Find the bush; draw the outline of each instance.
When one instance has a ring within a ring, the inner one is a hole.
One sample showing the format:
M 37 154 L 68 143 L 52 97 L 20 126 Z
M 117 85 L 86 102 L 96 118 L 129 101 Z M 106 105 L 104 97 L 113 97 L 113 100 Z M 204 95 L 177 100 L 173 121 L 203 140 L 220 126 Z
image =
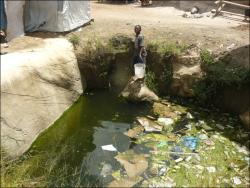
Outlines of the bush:
M 73 45 L 75 47 L 79 45 L 80 43 L 80 37 L 77 35 L 74 34 L 70 36 L 69 40 Z

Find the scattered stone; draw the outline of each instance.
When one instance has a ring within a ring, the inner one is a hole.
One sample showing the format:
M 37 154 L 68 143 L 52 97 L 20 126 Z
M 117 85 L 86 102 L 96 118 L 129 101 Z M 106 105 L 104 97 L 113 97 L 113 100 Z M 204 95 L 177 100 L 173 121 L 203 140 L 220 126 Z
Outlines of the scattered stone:
M 211 12 L 212 13 L 216 13 L 216 9 L 212 9 Z
M 144 117 L 138 117 L 137 120 L 144 128 L 146 132 L 161 132 L 163 127 L 153 121 L 148 118 Z
M 129 130 L 125 133 L 124 134 L 131 138 L 137 138 L 139 134 L 143 132 L 144 130 L 145 129 L 141 126 L 137 126 Z
M 195 14 L 199 13 L 199 8 L 195 6 L 191 9 L 190 13 L 191 11 L 191 14 Z
M 216 172 L 216 168 L 212 166 L 211 167 L 207 167 L 208 172 L 211 173 L 215 173 Z
M 140 154 L 140 155 L 134 153 L 133 150 L 129 150 L 123 153 L 118 154 L 115 158 L 123 167 L 124 165 L 124 167 L 129 178 L 134 178 L 141 175 L 148 167 L 148 162 L 144 156 L 145 155 Z
M 233 49 L 236 45 L 237 44 L 233 43 L 226 48 L 228 50 L 229 50 Z

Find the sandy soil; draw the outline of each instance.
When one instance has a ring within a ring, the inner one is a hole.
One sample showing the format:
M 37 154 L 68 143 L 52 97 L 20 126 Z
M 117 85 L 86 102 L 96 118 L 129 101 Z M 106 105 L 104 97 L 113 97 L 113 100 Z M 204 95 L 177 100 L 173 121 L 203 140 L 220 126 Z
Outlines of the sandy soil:
M 146 43 L 151 40 L 158 40 L 172 42 L 190 43 L 199 45 L 215 51 L 223 51 L 232 44 L 235 48 L 249 44 L 249 24 L 242 21 L 242 18 L 232 17 L 233 16 L 224 17 L 220 16 L 215 18 L 209 17 L 205 17 L 197 19 L 189 18 L 183 18 L 182 15 L 185 12 L 171 7 L 164 6 L 148 7 L 142 8 L 138 3 L 128 4 L 102 4 L 95 1 L 91 1 L 91 17 L 95 20 L 89 25 L 81 28 L 82 31 L 77 32 L 83 40 L 95 36 L 107 38 L 115 34 L 125 34 L 134 37 L 133 29 L 134 25 L 138 24 L 142 25 L 143 31 L 145 37 Z M 61 34 L 43 33 L 37 33 L 31 34 L 31 37 L 25 37 L 22 39 L 15 39 L 10 42 L 10 47 L 7 51 L 9 52 L 21 49 L 35 43 L 34 37 L 44 38 L 51 37 L 62 37 L 66 36 Z

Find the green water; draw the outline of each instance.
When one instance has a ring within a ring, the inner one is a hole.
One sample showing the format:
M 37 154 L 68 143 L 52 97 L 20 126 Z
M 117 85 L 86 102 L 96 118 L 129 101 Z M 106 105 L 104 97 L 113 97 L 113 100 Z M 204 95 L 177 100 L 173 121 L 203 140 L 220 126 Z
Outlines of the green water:
M 40 135 L 27 153 L 22 156 L 19 160 L 6 166 L 1 163 L 1 187 L 99 187 L 108 185 L 114 179 L 111 174 L 119 170 L 121 178 L 126 179 L 127 173 L 114 157 L 120 152 L 127 152 L 133 150 L 136 154 L 147 153 L 148 168 L 141 176 L 144 180 L 137 185 L 144 187 L 156 184 L 161 187 L 171 178 L 178 188 L 184 185 L 188 187 L 216 187 L 235 186 L 233 178 L 239 178 L 241 182 L 238 186 L 243 187 L 249 187 L 249 132 L 244 131 L 240 125 L 239 119 L 229 114 L 218 113 L 219 111 L 200 108 L 192 105 L 188 105 L 183 101 L 171 99 L 168 108 L 154 111 L 156 115 L 165 111 L 169 113 L 169 109 L 181 115 L 172 126 L 168 127 L 160 133 L 142 133 L 137 140 L 131 140 L 123 134 L 126 131 L 131 127 L 137 116 L 151 115 L 152 106 L 148 104 L 132 104 L 118 98 L 117 94 L 104 91 L 99 91 L 94 94 L 85 94 L 69 109 L 50 128 Z M 181 156 L 184 160 L 179 163 L 172 159 L 171 155 L 166 153 L 172 150 L 174 146 L 181 146 L 184 152 L 192 152 L 183 145 L 182 140 L 184 136 L 194 136 L 198 138 L 202 134 L 207 136 L 207 140 L 214 144 L 210 145 L 200 139 L 195 152 L 199 157 L 192 157 L 191 161 L 186 161 L 186 156 Z M 103 151 L 101 146 L 111 144 L 119 151 Z M 154 168 L 159 172 L 163 167 L 168 169 L 167 173 L 160 175 L 156 175 Z M 217 171 L 211 173 L 206 169 L 213 166 Z M 164 141 L 168 143 L 164 147 L 160 146 Z M 192 126 L 188 129 L 186 125 Z M 224 128 L 219 129 L 218 125 Z M 152 153 L 148 151 L 156 151 Z
M 33 180 L 40 177 L 39 184 L 44 181 L 44 185 L 51 186 L 101 186 L 106 184 L 112 180 L 111 176 L 103 178 L 100 174 L 101 170 L 104 164 L 111 164 L 113 170 L 120 169 L 119 163 L 114 158 L 118 152 L 103 151 L 100 146 L 111 144 L 120 152 L 128 150 L 131 146 L 131 140 L 122 133 L 129 129 L 136 116 L 148 114 L 151 107 L 144 104 L 131 104 L 119 99 L 114 95 L 108 92 L 98 92 L 97 94 L 85 95 L 81 97 L 70 109 L 66 111 L 60 119 L 55 122 L 55 124 L 42 134 L 34 143 L 29 151 L 24 157 L 28 157 L 21 164 L 25 166 L 31 165 L 27 173 Z

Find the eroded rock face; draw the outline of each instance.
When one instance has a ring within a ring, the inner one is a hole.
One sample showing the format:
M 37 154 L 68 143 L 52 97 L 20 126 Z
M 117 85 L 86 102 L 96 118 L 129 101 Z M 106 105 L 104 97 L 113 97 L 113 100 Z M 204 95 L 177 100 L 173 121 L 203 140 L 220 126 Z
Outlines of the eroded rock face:
M 45 39 L 42 45 L 38 45 L 32 49 L 25 49 L 19 52 L 11 53 L 1 56 L 1 146 L 6 153 L 13 157 L 18 156 L 27 150 L 39 134 L 51 125 L 61 116 L 63 112 L 73 104 L 79 97 L 82 93 L 85 86 L 84 80 L 81 79 L 72 45 L 66 39 Z
M 155 101 L 159 100 L 158 96 L 152 91 L 144 84 L 144 80 L 136 77 L 134 75 L 128 82 L 128 83 L 123 91 L 122 90 L 121 96 L 127 99 L 128 100 L 133 102 L 148 101 L 148 102 Z
M 170 86 L 170 90 L 172 94 L 184 97 L 193 97 L 194 93 L 193 88 L 196 83 L 202 78 L 203 74 L 199 61 L 199 55 L 198 53 L 194 53 L 189 55 L 181 56 L 177 61 L 173 63 L 173 76 L 172 81 Z

